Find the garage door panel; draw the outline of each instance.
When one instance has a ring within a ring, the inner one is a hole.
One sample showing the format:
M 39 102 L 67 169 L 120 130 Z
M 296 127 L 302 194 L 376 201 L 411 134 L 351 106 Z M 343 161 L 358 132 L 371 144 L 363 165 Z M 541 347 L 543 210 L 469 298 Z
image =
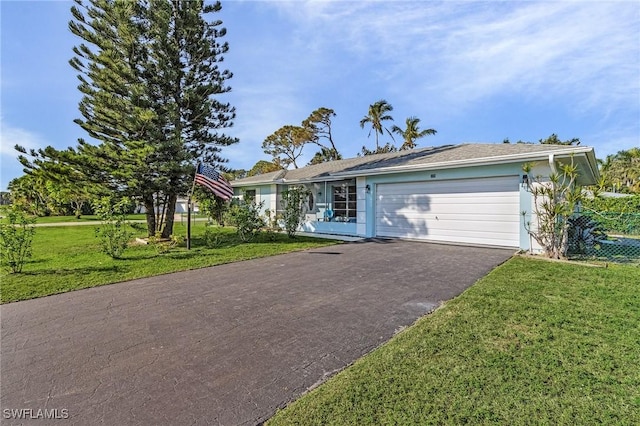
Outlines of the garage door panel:
M 420 212 L 426 214 L 436 215 L 445 212 L 449 213 L 462 212 L 475 213 L 473 212 L 488 213 L 495 212 L 500 214 L 504 213 L 509 214 L 514 213 L 518 213 L 518 206 L 513 203 L 501 203 L 495 202 L 488 204 L 481 204 L 473 202 L 473 199 L 466 202 L 452 203 L 443 202 L 433 203 L 427 206 L 425 205 L 411 205 L 410 203 L 402 204 L 394 204 L 389 206 L 385 206 L 384 210 L 379 210 L 379 212 L 385 211 L 390 213 L 394 213 L 402 214 L 410 212 Z
M 520 225 L 518 176 L 496 178 L 456 180 L 451 181 L 380 184 L 376 187 L 376 235 L 442 241 L 446 241 L 507 246 L 519 246 Z
M 464 231 L 454 230 L 435 230 L 429 229 L 426 235 L 424 227 L 417 227 L 416 232 L 406 232 L 393 235 L 395 237 L 413 239 L 419 239 L 431 241 L 452 242 L 460 242 L 474 244 L 508 246 L 513 246 L 513 242 L 512 233 L 503 229 L 494 231 L 489 235 L 485 232 Z M 391 231 L 394 229 L 390 227 L 386 231 Z
M 463 238 L 463 237 L 480 238 L 486 236 L 486 232 L 477 230 L 448 229 L 442 228 L 444 229 L 428 229 L 428 236 L 431 238 L 445 238 L 451 236 Z M 499 239 L 509 239 L 511 234 L 514 230 L 512 229 L 501 227 L 503 228 L 494 228 L 491 237 Z M 399 236 L 411 238 L 421 238 L 423 227 L 419 225 L 412 229 L 406 229 Z M 393 227 L 387 227 L 387 230 L 391 230 Z
M 425 215 L 418 212 L 408 212 L 401 214 L 395 214 L 391 213 L 381 217 L 392 223 L 402 220 L 429 222 L 434 226 L 440 223 L 455 222 L 480 222 L 489 223 L 494 222 L 499 224 L 512 223 L 519 224 L 519 217 L 514 218 L 514 214 L 510 212 L 502 214 L 497 213 L 493 210 L 487 209 L 487 213 L 479 215 L 477 211 L 469 212 L 452 211 L 449 213 L 441 214 L 442 218 L 433 214 Z
M 427 235 L 432 235 L 436 233 L 442 234 L 449 232 L 453 235 L 457 235 L 463 232 L 477 232 L 484 233 L 488 232 L 509 233 L 519 231 L 519 222 L 515 221 L 508 222 L 490 221 L 485 221 L 475 222 L 467 220 L 446 220 L 430 221 L 419 219 L 402 218 L 401 220 L 405 221 L 408 229 L 415 228 L 427 228 Z M 381 229 L 387 228 L 391 232 L 399 221 L 389 220 L 380 224 Z M 481 229 L 477 226 L 481 223 Z M 402 232 L 400 229 L 398 232 Z
M 421 197 L 409 196 L 402 196 L 379 198 L 379 201 L 382 201 L 386 207 L 391 207 L 395 208 L 407 206 L 424 206 L 428 207 L 433 204 L 462 204 L 477 203 L 478 197 L 482 197 L 482 204 L 496 204 L 511 203 L 515 201 L 517 197 L 492 193 L 482 194 L 472 196 L 466 193 L 459 196 L 425 195 Z
M 406 195 L 415 194 L 479 193 L 486 192 L 489 184 L 492 192 L 497 192 L 514 191 L 517 187 L 517 177 L 511 181 L 507 181 L 500 177 L 499 178 L 469 179 L 454 181 L 424 182 L 417 182 L 397 184 L 383 184 L 378 186 L 378 195 L 391 195 L 404 194 Z M 401 188 L 393 188 L 394 185 L 399 185 Z M 424 187 L 426 183 L 430 186 L 428 188 Z M 461 185 L 460 181 L 465 181 Z

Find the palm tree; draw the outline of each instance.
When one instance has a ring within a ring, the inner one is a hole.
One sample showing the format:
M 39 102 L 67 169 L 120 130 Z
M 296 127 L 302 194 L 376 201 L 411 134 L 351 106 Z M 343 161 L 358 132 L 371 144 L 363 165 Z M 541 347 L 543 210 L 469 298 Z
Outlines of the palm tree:
M 368 114 L 364 118 L 360 120 L 360 124 L 361 128 L 364 128 L 365 124 L 370 123 L 372 128 L 369 132 L 368 137 L 370 136 L 371 130 L 375 131 L 376 139 L 376 151 L 379 150 L 378 134 L 383 134 L 385 130 L 393 139 L 393 136 L 389 130 L 382 125 L 382 121 L 393 121 L 393 118 L 388 113 L 394 109 L 386 100 L 380 100 L 369 106 Z
M 396 125 L 392 126 L 392 132 L 396 133 L 402 136 L 404 141 L 400 149 L 401 150 L 405 150 L 414 149 L 417 145 L 416 140 L 425 136 L 430 135 L 437 133 L 436 129 L 430 129 L 420 130 L 419 125 L 420 119 L 414 116 L 406 119 L 406 129 L 404 130 L 397 126 Z

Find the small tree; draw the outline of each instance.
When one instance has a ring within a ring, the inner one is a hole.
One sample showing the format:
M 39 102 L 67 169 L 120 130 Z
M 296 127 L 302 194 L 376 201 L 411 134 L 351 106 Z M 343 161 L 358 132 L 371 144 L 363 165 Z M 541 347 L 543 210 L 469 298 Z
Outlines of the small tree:
M 264 204 L 264 201 L 257 203 L 253 200 L 249 200 L 245 192 L 243 197 L 244 201 L 239 204 L 233 204 L 229 211 L 229 215 L 239 237 L 244 242 L 249 242 L 254 238 L 265 225 L 265 221 L 260 215 L 260 211 Z
M 299 226 L 303 219 L 303 216 L 306 211 L 305 206 L 307 200 L 310 193 L 308 189 L 302 186 L 294 186 L 282 192 L 282 200 L 281 202 L 284 209 L 282 216 L 287 234 L 290 238 L 294 238 Z
M 230 203 L 215 195 L 210 191 L 209 191 L 199 186 L 195 188 L 194 196 L 197 200 L 201 210 L 211 219 L 217 223 L 220 226 L 224 227 L 225 223 L 224 219 L 230 207 Z
M 551 174 L 546 181 L 540 176 L 531 177 L 526 184 L 528 191 L 533 195 L 533 212 L 535 216 L 535 226 L 526 219 L 527 211 L 521 213 L 525 222 L 525 228 L 529 234 L 542 248 L 546 256 L 557 259 L 566 258 L 568 247 L 568 239 L 570 223 L 570 219 L 574 213 L 576 205 L 580 200 L 582 189 L 576 182 L 578 177 L 577 167 L 571 158 L 571 163 L 559 165 L 559 171 Z M 524 172 L 530 175 L 533 165 L 527 163 L 523 168 Z
M 128 243 L 133 234 L 127 230 L 126 213 L 130 208 L 131 201 L 127 198 L 124 198 L 119 201 L 114 203 L 112 199 L 108 197 L 102 197 L 94 203 L 94 209 L 102 224 L 96 231 L 96 237 L 100 238 L 102 251 L 108 255 L 115 259 L 120 258 L 128 246 Z
M 9 209 L 7 212 L 7 223 L 0 224 L 0 253 L 3 266 L 7 267 L 13 273 L 18 273 L 22 272 L 25 261 L 32 256 L 32 242 L 35 231 L 34 225 L 35 219 L 27 216 L 24 211 L 16 209 Z

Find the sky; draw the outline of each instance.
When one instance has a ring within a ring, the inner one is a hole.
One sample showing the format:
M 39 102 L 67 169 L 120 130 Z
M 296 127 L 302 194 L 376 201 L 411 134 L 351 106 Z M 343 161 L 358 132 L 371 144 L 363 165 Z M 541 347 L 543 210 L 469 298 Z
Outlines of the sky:
M 640 145 L 640 1 L 560 1 L 548 2 L 526 1 L 222 1 L 223 9 L 217 15 L 228 32 L 225 40 L 231 45 L 223 63 L 235 76 L 228 82 L 233 90 L 223 98 L 236 107 L 237 117 L 228 133 L 241 141 L 221 151 L 231 168 L 250 169 L 259 159 L 271 160 L 260 148 L 264 139 L 284 125 L 299 125 L 314 110 L 322 106 L 336 111 L 332 129 L 334 140 L 345 158 L 356 156 L 363 146 L 375 147 L 374 135 L 358 125 L 371 104 L 383 98 L 393 106 L 394 124 L 403 127 L 406 117 L 418 116 L 421 128 L 434 128 L 438 134 L 418 140 L 419 147 L 466 143 L 501 143 L 505 138 L 535 142 L 555 133 L 563 140 L 579 137 L 581 145 L 594 147 L 598 158 Z M 36 148 L 77 146 L 77 139 L 88 137 L 72 120 L 79 118 L 78 105 L 81 98 L 76 73 L 67 62 L 79 41 L 68 31 L 71 1 L 2 1 L 0 5 L 1 100 L 0 104 L 1 170 L 0 190 L 5 190 L 10 180 L 23 174 L 14 145 Z M 300 163 L 307 163 L 316 149 L 308 146 Z

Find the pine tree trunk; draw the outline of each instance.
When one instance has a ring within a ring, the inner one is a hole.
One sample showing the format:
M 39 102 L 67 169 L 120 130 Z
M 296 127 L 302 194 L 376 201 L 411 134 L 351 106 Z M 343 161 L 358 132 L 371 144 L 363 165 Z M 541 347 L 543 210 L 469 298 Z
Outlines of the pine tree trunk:
M 155 235 L 156 227 L 155 210 L 154 212 L 155 206 L 152 194 L 144 197 L 144 203 L 146 214 L 146 220 L 147 226 L 148 236 L 151 237 Z
M 175 210 L 177 199 L 177 194 L 170 194 L 169 197 L 168 204 L 166 212 L 165 221 L 165 225 L 162 232 L 161 237 L 164 238 L 169 238 L 173 234 L 173 230 Z

